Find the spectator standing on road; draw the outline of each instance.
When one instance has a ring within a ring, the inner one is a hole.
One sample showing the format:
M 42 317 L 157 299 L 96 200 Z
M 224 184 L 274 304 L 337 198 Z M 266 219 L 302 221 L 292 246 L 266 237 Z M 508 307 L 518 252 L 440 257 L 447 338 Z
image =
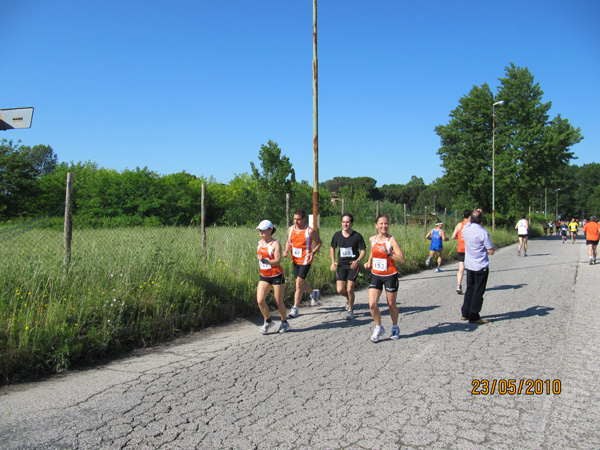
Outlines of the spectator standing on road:
M 271 236 L 277 231 L 269 220 L 262 220 L 256 228 L 259 232 L 261 238 L 258 243 L 257 252 L 257 257 L 259 262 L 260 276 L 257 291 L 257 302 L 260 310 L 264 318 L 264 323 L 260 331 L 263 334 L 267 334 L 268 330 L 274 325 L 270 313 L 266 300 L 269 293 L 273 288 L 274 297 L 281 317 L 281 322 L 278 332 L 285 333 L 290 327 L 286 319 L 286 308 L 284 303 L 285 281 L 283 270 L 281 263 L 282 251 L 281 244 Z
M 320 249 L 322 242 L 317 231 L 305 224 L 306 218 L 305 210 L 299 209 L 294 212 L 294 224 L 288 229 L 288 237 L 283 257 L 287 257 L 291 253 L 296 288 L 294 300 L 294 303 L 289 314 L 290 317 L 299 317 L 299 312 L 298 308 L 302 299 L 303 293 L 309 293 L 311 298 L 311 306 L 317 306 L 318 302 L 319 290 L 313 290 L 306 281 L 314 256 Z
M 385 287 L 390 316 L 392 321 L 392 328 L 390 339 L 399 340 L 400 332 L 398 324 L 398 308 L 396 302 L 398 287 L 398 273 L 395 263 L 404 264 L 405 260 L 403 253 L 396 239 L 388 234 L 389 224 L 389 218 L 385 215 L 379 215 L 376 221 L 377 235 L 370 237 L 371 253 L 364 267 L 371 270 L 371 281 L 369 287 L 369 308 L 375 323 L 375 329 L 371 338 L 371 342 L 378 342 L 385 331 L 381 323 L 381 313 L 378 305 L 378 301 Z
M 528 241 L 528 237 L 529 225 L 525 214 L 523 214 L 520 220 L 516 224 L 515 228 L 518 232 L 519 242 L 519 246 L 517 251 L 517 255 L 520 256 L 522 247 L 524 247 L 524 254 L 525 258 L 527 255 Z
M 457 286 L 456 293 L 462 296 L 462 281 L 465 268 L 464 262 L 465 258 L 465 246 L 463 237 L 462 232 L 464 225 L 470 222 L 471 210 L 464 210 L 463 215 L 463 221 L 457 224 L 452 235 L 452 239 L 458 239 L 457 248 L 457 258 L 459 262 L 459 267 L 457 275 Z
M 351 214 L 346 213 L 342 217 L 342 230 L 336 232 L 332 238 L 330 247 L 331 267 L 331 271 L 335 271 L 337 265 L 336 280 L 337 293 L 347 298 L 346 311 L 346 320 L 354 320 L 353 310 L 355 295 L 354 291 L 355 287 L 355 283 L 359 273 L 360 267 L 360 262 L 366 254 L 366 247 L 364 239 L 362 235 L 352 229 L 354 220 Z M 335 262 L 335 249 L 339 247 L 338 258 L 338 263 Z
M 576 218 L 572 218 L 572 219 L 568 226 L 571 233 L 572 244 L 574 244 L 577 237 L 578 227 L 579 227 L 578 222 L 574 219 Z
M 494 255 L 494 249 L 489 234 L 481 225 L 483 221 L 483 214 L 477 210 L 471 214 L 471 222 L 465 225 L 463 229 L 463 236 L 465 243 L 465 266 L 467 274 L 467 286 L 461 311 L 462 313 L 461 320 L 467 320 L 471 323 L 484 324 L 489 322 L 479 316 L 482 306 L 489 273 L 489 259 L 488 255 Z
M 442 259 L 443 249 L 443 241 L 447 241 L 449 240 L 445 235 L 442 222 L 438 222 L 435 227 L 427 233 L 426 238 L 431 240 L 431 243 L 429 251 L 429 256 L 426 261 L 426 265 L 429 266 L 436 252 L 438 256 L 437 259 L 437 265 L 436 272 L 441 272 Z
M 588 245 L 589 253 L 589 265 L 596 265 L 597 248 L 600 238 L 600 224 L 598 224 L 596 216 L 591 216 L 590 221 L 584 225 L 583 230 L 586 236 L 586 244 Z

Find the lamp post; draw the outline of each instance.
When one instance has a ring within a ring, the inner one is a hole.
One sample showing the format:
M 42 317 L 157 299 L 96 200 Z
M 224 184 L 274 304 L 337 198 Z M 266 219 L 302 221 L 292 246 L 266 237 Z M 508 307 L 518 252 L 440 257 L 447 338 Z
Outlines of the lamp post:
M 558 220 L 559 219 L 558 214 L 558 198 L 559 194 L 558 194 L 561 189 L 559 188 L 560 189 L 556 189 L 556 220 Z
M 497 102 L 493 103 L 493 149 L 492 172 L 492 228 L 495 232 L 495 106 L 504 105 L 505 101 L 502 100 Z

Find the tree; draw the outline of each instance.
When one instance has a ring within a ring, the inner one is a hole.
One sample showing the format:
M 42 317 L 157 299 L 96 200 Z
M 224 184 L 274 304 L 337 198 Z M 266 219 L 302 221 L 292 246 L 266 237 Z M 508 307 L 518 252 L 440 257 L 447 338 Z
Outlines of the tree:
M 438 125 L 434 131 L 440 136 L 441 146 L 438 152 L 445 170 L 444 178 L 460 203 L 477 205 L 488 211 L 492 210 L 492 138 L 493 128 L 492 105 L 495 101 L 505 100 L 505 105 L 496 107 L 495 130 L 495 169 L 496 209 L 506 214 L 518 215 L 529 206 L 531 193 L 540 188 L 551 188 L 556 185 L 558 171 L 574 157 L 569 148 L 583 139 L 579 128 L 575 129 L 568 121 L 559 115 L 550 121 L 548 113 L 552 103 L 541 103 L 543 92 L 527 68 L 519 68 L 512 63 L 505 68 L 506 76 L 500 79 L 498 94 L 495 98 L 488 85 L 474 86 L 468 95 L 460 99 L 458 107 L 450 113 L 451 121 L 446 125 Z
M 295 175 L 292 165 L 287 156 L 281 155 L 281 151 L 276 142 L 269 140 L 267 145 L 262 144 L 258 157 L 260 161 L 260 170 L 255 166 L 254 161 L 250 163 L 252 171 L 252 177 L 256 182 L 256 202 L 251 209 L 253 213 L 249 215 L 248 219 L 255 221 L 266 218 L 276 222 L 285 218 L 285 207 L 286 193 L 291 193 L 291 183 L 295 181 Z
M 0 217 L 6 219 L 21 216 L 25 216 L 31 213 L 31 200 L 35 199 L 39 192 L 37 181 L 38 172 L 32 161 L 28 156 L 28 148 L 13 143 L 13 141 L 2 140 L 0 143 Z

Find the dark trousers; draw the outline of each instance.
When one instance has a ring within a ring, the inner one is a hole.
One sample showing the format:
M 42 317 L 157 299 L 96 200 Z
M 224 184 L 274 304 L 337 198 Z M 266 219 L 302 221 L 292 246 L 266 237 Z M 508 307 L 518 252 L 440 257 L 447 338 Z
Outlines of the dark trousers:
M 461 310 L 462 316 L 466 318 L 470 321 L 475 321 L 480 319 L 480 312 L 482 308 L 483 298 L 489 273 L 489 268 L 478 271 L 474 271 L 466 269 L 467 288 L 465 292 L 463 305 Z

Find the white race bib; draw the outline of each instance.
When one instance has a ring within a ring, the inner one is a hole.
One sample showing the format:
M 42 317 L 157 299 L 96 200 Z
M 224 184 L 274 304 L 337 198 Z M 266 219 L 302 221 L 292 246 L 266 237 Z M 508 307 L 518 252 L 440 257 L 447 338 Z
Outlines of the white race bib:
M 350 248 L 340 247 L 340 257 L 343 258 L 350 258 L 354 257 L 354 255 L 352 249 L 353 248 Z
M 265 263 L 261 260 L 259 260 L 259 266 L 261 270 L 267 270 L 272 268 L 270 264 L 266 263 Z
M 301 258 L 302 256 L 302 250 L 303 249 L 299 248 L 292 247 L 292 254 L 294 257 Z
M 373 258 L 373 270 L 380 271 L 384 272 L 387 271 L 387 259 L 383 258 Z

